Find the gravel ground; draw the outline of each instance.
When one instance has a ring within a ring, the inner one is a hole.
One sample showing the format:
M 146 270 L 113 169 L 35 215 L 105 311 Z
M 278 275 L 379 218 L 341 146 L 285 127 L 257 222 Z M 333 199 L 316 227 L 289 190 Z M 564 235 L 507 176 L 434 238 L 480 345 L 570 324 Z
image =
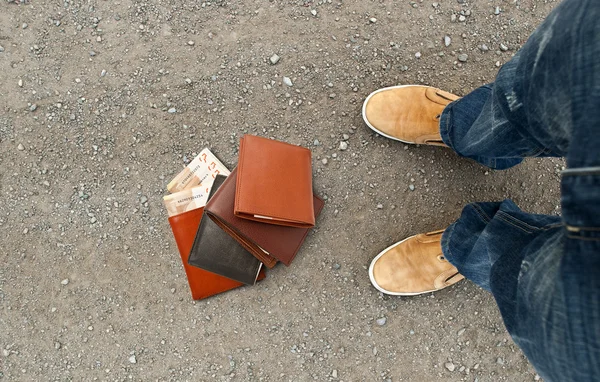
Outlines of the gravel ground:
M 462 95 L 493 79 L 499 66 L 509 59 L 557 2 L 529 0 L 433 1 L 281 0 L 186 2 L 179 0 L 0 1 L 0 229 L 2 240 L 0 279 L 0 379 L 12 381 L 88 380 L 231 381 L 529 381 L 540 379 L 506 332 L 492 297 L 467 280 L 438 293 L 411 298 L 381 296 L 370 284 L 366 267 L 381 249 L 412 234 L 443 228 L 456 219 L 466 202 L 511 198 L 529 212 L 559 213 L 559 173 L 564 163 L 557 159 L 531 159 L 508 171 L 491 171 L 442 148 L 409 146 L 377 136 L 363 124 L 360 113 L 363 99 L 374 89 L 399 84 L 428 84 Z M 209 147 L 231 169 L 236 163 L 239 138 L 247 132 L 310 147 L 313 152 L 314 190 L 326 199 L 326 207 L 292 267 L 277 266 L 263 282 L 193 303 L 162 203 L 167 184 L 203 147 Z

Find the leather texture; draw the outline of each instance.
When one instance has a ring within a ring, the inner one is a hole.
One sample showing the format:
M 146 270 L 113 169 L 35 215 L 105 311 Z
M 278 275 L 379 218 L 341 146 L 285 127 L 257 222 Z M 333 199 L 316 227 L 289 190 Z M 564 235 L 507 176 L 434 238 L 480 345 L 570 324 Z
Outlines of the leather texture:
M 236 191 L 236 179 L 237 169 L 234 169 L 206 206 L 206 212 L 211 219 L 234 238 L 266 266 L 272 268 L 279 260 L 288 267 L 296 255 L 308 232 L 309 228 L 301 228 L 267 224 L 251 220 L 243 219 L 235 215 L 233 211 Z M 313 195 L 313 207 L 315 218 L 319 215 L 324 205 L 324 201 Z
M 233 238 L 224 231 L 211 219 L 205 213 L 202 218 L 188 259 L 189 264 L 249 285 L 254 285 L 256 281 L 262 266 L 261 262 L 254 256 L 250 253 Z M 209 200 L 227 177 L 222 175 L 217 175 L 211 189 L 209 196 Z
M 182 261 L 188 281 L 192 296 L 194 300 L 204 299 L 210 296 L 236 288 L 244 284 L 190 265 L 187 260 L 196 235 L 203 213 L 204 208 L 194 209 L 181 214 L 170 217 L 169 221 Z
M 453 265 L 448 262 L 442 254 L 441 241 L 443 230 L 413 236 L 387 249 L 380 257 L 375 259 L 372 270 L 372 281 L 378 285 L 378 289 L 397 294 L 418 294 L 438 290 L 454 284 L 464 278 Z
M 251 135 L 245 135 L 240 141 L 240 145 L 234 211 L 236 216 L 269 224 L 306 228 L 314 227 L 315 219 L 312 185 L 312 176 L 311 153 L 309 149 L 287 143 Z
M 372 127 L 385 135 L 407 143 L 447 146 L 442 141 L 439 130 L 439 118 L 446 105 L 460 97 L 445 91 L 432 87 L 415 85 L 411 86 L 395 87 L 383 89 L 374 93 L 367 99 L 364 109 L 364 117 Z

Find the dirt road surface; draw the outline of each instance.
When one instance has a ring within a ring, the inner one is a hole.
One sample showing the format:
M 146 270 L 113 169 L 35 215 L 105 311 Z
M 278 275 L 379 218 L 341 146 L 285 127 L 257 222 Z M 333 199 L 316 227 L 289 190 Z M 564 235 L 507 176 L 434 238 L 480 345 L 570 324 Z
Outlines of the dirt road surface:
M 462 95 L 493 79 L 500 65 L 508 61 L 557 2 L 517 0 L 360 1 L 356 0 L 296 1 L 29 0 L 25 3 L 1 0 L 0 7 L 0 338 L 0 379 L 8 381 L 497 381 L 533 381 L 540 378 L 507 334 L 492 297 L 467 280 L 435 294 L 409 298 L 383 296 L 370 285 L 367 269 L 372 258 L 385 247 L 412 234 L 444 228 L 456 219 L 467 202 L 513 198 L 525 211 L 559 214 L 559 173 L 564 163 L 557 159 L 532 159 L 508 171 L 491 171 L 443 148 L 409 146 L 378 136 L 364 125 L 360 113 L 364 97 L 380 87 L 401 84 L 428 84 Z M 277 266 L 263 282 L 193 303 L 162 202 L 167 183 L 204 147 L 209 147 L 230 169 L 236 165 L 239 138 L 246 133 L 270 137 L 312 149 L 315 191 L 327 200 L 322 214 L 291 267 Z

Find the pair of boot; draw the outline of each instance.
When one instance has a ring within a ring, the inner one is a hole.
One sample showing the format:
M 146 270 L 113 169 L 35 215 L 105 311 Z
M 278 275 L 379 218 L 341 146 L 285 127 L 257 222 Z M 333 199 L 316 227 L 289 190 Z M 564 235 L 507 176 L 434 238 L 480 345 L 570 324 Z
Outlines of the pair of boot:
M 445 146 L 440 135 L 439 120 L 443 110 L 450 103 L 460 98 L 452 94 L 429 86 L 406 85 L 379 89 L 368 96 L 364 103 L 362 112 L 364 120 L 368 126 L 382 136 L 406 143 Z M 374 258 L 369 268 L 369 276 L 372 284 L 381 292 L 392 295 L 409 296 L 436 291 L 452 285 L 464 278 L 453 265 L 449 263 L 442 252 L 441 241 L 443 230 L 416 235 L 405 239 L 385 249 Z

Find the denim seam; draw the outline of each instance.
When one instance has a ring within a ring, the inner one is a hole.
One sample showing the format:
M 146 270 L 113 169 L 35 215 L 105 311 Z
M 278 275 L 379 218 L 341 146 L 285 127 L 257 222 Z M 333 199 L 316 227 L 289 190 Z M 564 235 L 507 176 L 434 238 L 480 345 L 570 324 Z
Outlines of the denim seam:
M 528 233 L 532 233 L 536 231 L 546 231 L 555 228 L 560 227 L 565 225 L 562 223 L 553 224 L 542 227 L 537 227 L 530 225 L 523 221 L 512 216 L 503 211 L 498 211 L 497 214 L 499 219 L 500 219 L 518 228 L 520 228 L 524 231 Z
M 517 228 L 526 233 L 529 234 L 533 233 L 536 230 L 529 230 L 525 227 L 521 226 L 516 222 L 514 222 L 507 218 L 502 216 L 498 216 L 498 219 L 503 221 L 508 224 L 516 228 Z
M 472 204 L 473 208 L 475 209 L 477 214 L 483 219 L 485 223 L 489 223 L 492 220 L 490 216 L 477 204 Z
M 567 235 L 567 238 L 575 240 L 590 241 L 596 242 L 596 241 L 600 242 L 600 238 L 582 237 L 581 236 Z

